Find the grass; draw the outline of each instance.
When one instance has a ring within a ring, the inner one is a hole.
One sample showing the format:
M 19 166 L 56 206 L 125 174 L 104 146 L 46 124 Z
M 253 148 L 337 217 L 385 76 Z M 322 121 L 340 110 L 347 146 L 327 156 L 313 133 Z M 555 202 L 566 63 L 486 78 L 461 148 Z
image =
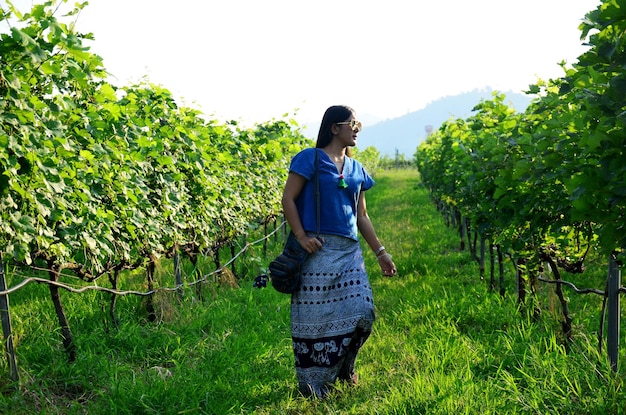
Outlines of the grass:
M 162 292 L 155 298 L 159 319 L 148 323 L 143 298 L 129 296 L 118 299 L 119 327 L 115 328 L 107 318 L 108 294 L 96 292 L 81 294 L 62 293 L 78 349 L 78 360 L 67 364 L 46 286 L 32 284 L 10 296 L 20 371 L 20 384 L 14 385 L 0 375 L 0 414 L 436 414 L 625 414 L 622 374 L 612 374 L 605 355 L 595 351 L 599 299 L 571 294 L 576 336 L 572 350 L 567 354 L 559 336 L 558 311 L 548 287 L 539 292 L 545 310 L 537 321 L 518 311 L 514 296 L 501 297 L 489 292 L 468 252 L 459 251 L 455 230 L 446 228 L 414 171 L 380 172 L 377 186 L 368 192 L 368 209 L 382 241 L 395 260 L 400 275 L 390 279 L 381 275 L 372 253 L 365 254 L 374 290 L 377 318 L 373 332 L 357 360 L 358 386 L 339 385 L 326 401 L 303 398 L 297 395 L 289 329 L 289 298 L 270 289 L 252 288 L 252 281 L 267 260 L 261 257 L 261 249 L 257 247 L 238 263 L 240 276 L 237 289 L 213 279 L 204 287 L 205 297 L 198 301 L 193 288 L 186 288 L 182 301 L 173 293 Z M 164 262 L 160 274 L 161 286 L 171 286 L 171 265 Z M 588 277 L 601 287 L 602 269 Z M 506 279 L 513 289 L 512 269 Z M 9 373 L 3 365 L 0 374 Z M 280 248 L 273 246 L 270 255 Z

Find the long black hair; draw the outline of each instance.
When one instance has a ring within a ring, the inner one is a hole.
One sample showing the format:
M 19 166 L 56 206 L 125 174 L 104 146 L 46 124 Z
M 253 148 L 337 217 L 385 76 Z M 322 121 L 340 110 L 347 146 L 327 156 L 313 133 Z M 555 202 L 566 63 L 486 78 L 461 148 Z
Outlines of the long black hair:
M 331 129 L 333 124 L 346 121 L 354 114 L 354 110 L 351 107 L 343 105 L 335 105 L 328 108 L 324 113 L 318 134 L 316 145 L 317 148 L 322 148 L 327 146 L 331 142 L 333 137 Z M 349 148 L 346 153 L 349 157 Z

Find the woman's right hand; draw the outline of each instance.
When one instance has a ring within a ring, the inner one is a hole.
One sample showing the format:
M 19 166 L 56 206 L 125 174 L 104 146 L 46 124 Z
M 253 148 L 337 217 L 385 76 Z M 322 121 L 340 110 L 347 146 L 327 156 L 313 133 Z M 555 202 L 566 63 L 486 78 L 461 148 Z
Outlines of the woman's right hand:
M 307 235 L 302 235 L 298 240 L 302 248 L 306 250 L 310 254 L 322 249 L 323 244 L 325 239 L 321 238 L 315 237 L 310 237 Z

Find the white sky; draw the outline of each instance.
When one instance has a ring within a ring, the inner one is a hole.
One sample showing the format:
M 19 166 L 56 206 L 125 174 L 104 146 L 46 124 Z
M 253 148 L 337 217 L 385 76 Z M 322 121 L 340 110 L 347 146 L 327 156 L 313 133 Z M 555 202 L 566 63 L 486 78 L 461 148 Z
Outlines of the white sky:
M 93 32 L 96 40 L 90 43 L 93 52 L 103 57 L 106 69 L 117 78 L 112 83 L 126 85 L 143 77 L 172 91 L 181 104 L 199 109 L 209 116 L 224 120 L 233 119 L 249 123 L 268 121 L 289 112 L 301 124 L 319 121 L 325 109 L 332 104 L 349 104 L 361 115 L 394 118 L 419 109 L 439 98 L 486 87 L 506 91 L 521 92 L 538 79 L 558 78 L 564 74 L 558 64 L 562 59 L 571 65 L 585 49 L 581 44 L 578 26 L 585 14 L 599 6 L 600 0 L 235 0 L 90 0 L 78 19 L 77 28 L 83 32 Z M 23 12 L 33 3 L 29 0 L 14 0 Z

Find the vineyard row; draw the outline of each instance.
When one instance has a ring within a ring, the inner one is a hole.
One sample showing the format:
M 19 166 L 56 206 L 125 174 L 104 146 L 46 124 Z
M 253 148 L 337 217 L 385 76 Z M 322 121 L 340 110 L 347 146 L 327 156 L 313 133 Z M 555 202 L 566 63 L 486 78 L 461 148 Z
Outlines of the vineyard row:
M 531 85 L 528 92 L 537 96 L 522 114 L 505 104 L 505 95 L 496 92 L 491 100 L 480 101 L 469 118 L 448 120 L 418 148 L 416 159 L 423 181 L 442 210 L 454 220 L 463 236 L 471 230 L 480 242 L 480 254 L 476 254 L 484 271 L 485 246 L 490 246 L 499 258 L 509 255 L 516 268 L 519 302 L 525 304 L 528 294 L 536 291 L 536 283 L 542 279 L 547 267 L 554 277 L 563 315 L 562 327 L 569 342 L 572 337 L 572 321 L 567 299 L 561 290 L 563 273 L 582 274 L 589 254 L 599 254 L 608 259 L 607 287 L 613 287 L 602 292 L 615 314 L 609 317 L 609 332 L 614 332 L 619 322 L 620 267 L 626 244 L 626 89 L 626 10 L 613 1 L 603 1 L 597 9 L 589 12 L 580 26 L 582 39 L 586 40 L 589 48 L 570 69 L 564 66 L 564 77 Z M 497 283 L 492 275 L 490 283 L 494 289 Z

